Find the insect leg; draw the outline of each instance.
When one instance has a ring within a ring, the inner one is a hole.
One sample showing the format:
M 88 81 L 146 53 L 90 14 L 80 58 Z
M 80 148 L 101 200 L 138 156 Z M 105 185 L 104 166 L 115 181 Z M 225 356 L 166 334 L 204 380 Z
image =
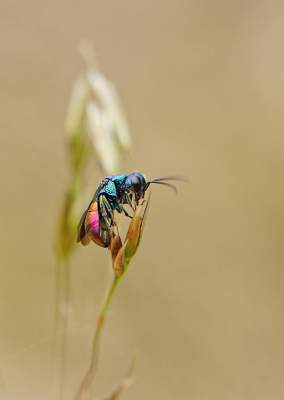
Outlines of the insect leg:
M 112 225 L 116 225 L 115 218 L 114 220 L 113 210 L 110 204 L 107 199 L 104 195 L 99 196 L 99 200 L 101 215 L 109 227 Z M 111 223 L 109 222 L 108 217 L 111 219 Z
M 107 218 L 109 213 L 111 210 L 110 206 L 106 198 L 103 195 L 99 197 L 100 213 L 103 219 L 104 219 L 108 226 L 110 226 L 109 222 Z
M 125 215 L 126 216 L 130 218 L 134 218 L 132 216 L 131 217 L 122 205 L 121 208 Z
M 129 193 L 127 191 L 125 194 L 125 198 L 127 203 L 132 209 L 134 211 L 135 211 L 133 207 L 131 198 Z M 125 212 L 124 208 L 123 211 Z M 125 215 L 127 215 L 126 213 Z

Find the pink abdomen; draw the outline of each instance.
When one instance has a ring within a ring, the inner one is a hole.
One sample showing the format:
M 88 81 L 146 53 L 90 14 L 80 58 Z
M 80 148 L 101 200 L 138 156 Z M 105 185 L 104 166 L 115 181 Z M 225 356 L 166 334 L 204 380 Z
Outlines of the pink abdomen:
M 87 233 L 91 238 L 91 240 L 101 247 L 108 247 L 103 242 L 100 236 L 100 225 L 98 208 L 98 204 L 96 200 L 95 200 L 91 206 L 89 208 L 88 213 L 86 217 L 85 224 L 85 228 Z

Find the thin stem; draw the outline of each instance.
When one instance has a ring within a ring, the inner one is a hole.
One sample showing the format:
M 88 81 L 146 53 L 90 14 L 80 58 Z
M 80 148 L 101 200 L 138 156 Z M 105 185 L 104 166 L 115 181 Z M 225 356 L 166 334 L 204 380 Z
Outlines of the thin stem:
M 111 287 L 105 301 L 103 305 L 99 316 L 96 330 L 93 343 L 92 355 L 90 365 L 88 369 L 77 393 L 74 400 L 90 400 L 90 391 L 92 382 L 96 372 L 98 359 L 98 349 L 100 337 L 101 332 L 104 324 L 106 313 L 108 309 L 111 299 L 117 287 L 121 277 L 114 277 L 114 279 Z
M 57 262 L 56 269 L 56 294 L 55 317 L 55 330 L 54 355 L 53 400 L 62 400 L 63 396 L 66 350 L 67 333 L 70 314 L 70 308 L 69 289 L 70 281 L 69 277 L 70 273 L 69 260 L 74 249 L 76 230 L 74 226 L 74 204 L 81 191 L 81 181 L 78 173 L 75 170 L 70 180 L 70 185 L 66 193 L 59 219 L 58 228 L 58 237 L 55 245 Z

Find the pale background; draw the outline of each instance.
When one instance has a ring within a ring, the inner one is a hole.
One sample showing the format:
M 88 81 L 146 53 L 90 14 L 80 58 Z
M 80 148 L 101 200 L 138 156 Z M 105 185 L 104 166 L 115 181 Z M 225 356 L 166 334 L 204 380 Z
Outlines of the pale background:
M 140 1 L 37 1 L 1 0 L 0 68 L 1 100 L 1 197 L 1 258 L 0 301 L 1 313 L 0 368 L 9 400 L 51 400 L 52 370 L 53 321 L 55 295 L 55 270 L 52 243 L 55 221 L 68 180 L 68 167 L 64 143 L 64 121 L 71 85 L 83 65 L 78 49 L 79 40 L 87 39 L 93 42 L 103 71 L 116 85 L 122 98 L 133 138 L 133 163 L 121 172 L 127 174 L 139 168 L 150 179 L 176 174 L 188 176 L 189 185 L 180 183 L 178 196 L 166 188 L 155 185 L 142 244 L 115 296 L 104 331 L 94 398 L 102 400 L 127 369 L 136 348 L 139 352 L 134 383 L 124 395 L 124 400 L 169 399 L 193 400 L 284 399 L 284 275 L 283 271 L 284 191 L 284 115 L 284 1 L 194 1 L 190 0 Z M 103 293 L 106 276 L 108 255 L 106 250 L 93 245 L 86 248 L 79 246 L 72 263 L 71 280 L 73 314 L 68 345 L 64 399 L 71 399 L 87 367 L 95 320 Z M 95 170 L 94 191 L 102 176 Z

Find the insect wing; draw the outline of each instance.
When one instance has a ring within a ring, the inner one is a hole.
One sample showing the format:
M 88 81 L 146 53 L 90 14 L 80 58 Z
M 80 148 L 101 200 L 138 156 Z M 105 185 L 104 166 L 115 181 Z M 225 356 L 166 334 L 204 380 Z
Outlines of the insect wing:
M 110 238 L 109 226 L 106 223 L 101 217 L 100 212 L 98 208 L 98 204 L 97 200 L 100 194 L 103 189 L 114 176 L 112 175 L 101 181 L 87 209 L 83 214 L 77 228 L 77 243 L 81 242 L 85 246 L 89 244 L 92 239 L 96 244 L 97 244 L 103 247 L 108 247 Z
M 110 229 L 109 223 L 99 214 L 99 218 L 100 238 L 100 243 L 95 242 L 97 243 L 97 244 L 103 247 L 108 247 L 110 243 L 111 234 Z
M 91 240 L 86 231 L 85 225 L 86 217 L 96 197 L 96 195 L 99 189 L 101 190 L 100 186 L 95 193 L 95 194 L 88 207 L 84 213 L 83 214 L 77 228 L 77 242 L 78 244 L 81 240 L 81 243 L 85 246 L 89 244 Z
M 81 242 L 84 246 L 88 245 L 90 243 L 91 239 L 89 235 L 87 233 L 85 229 L 85 222 L 86 218 L 89 208 L 83 213 L 80 222 L 77 228 L 77 243 Z
M 98 187 L 97 190 L 96 190 L 92 200 L 89 206 L 92 204 L 93 200 L 98 198 L 99 194 L 103 188 L 104 188 L 106 184 L 105 180 L 101 182 Z

